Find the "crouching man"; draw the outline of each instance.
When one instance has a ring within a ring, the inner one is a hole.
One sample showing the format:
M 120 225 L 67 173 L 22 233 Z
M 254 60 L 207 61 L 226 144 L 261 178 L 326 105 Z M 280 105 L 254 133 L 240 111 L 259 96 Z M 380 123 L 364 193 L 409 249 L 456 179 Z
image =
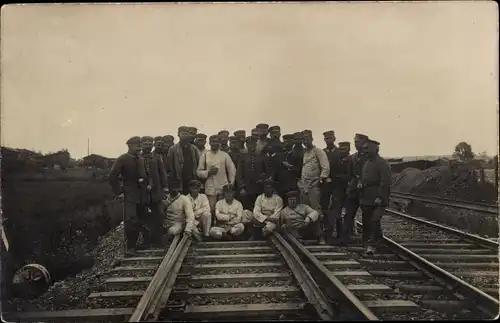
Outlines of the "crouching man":
M 256 200 L 253 212 L 246 210 L 244 211 L 243 220 L 252 230 L 252 235 L 249 240 L 259 240 L 263 238 L 262 233 L 263 233 L 263 229 L 269 217 L 277 217 L 279 212 L 283 209 L 283 201 L 281 197 L 275 193 L 274 185 L 274 181 L 270 179 L 263 180 L 264 188 L 264 193 L 258 196 Z
M 220 200 L 216 203 L 215 209 L 216 225 L 210 229 L 210 236 L 215 239 L 220 240 L 230 240 L 241 235 L 244 232 L 245 228 L 242 222 L 243 208 L 241 203 L 234 198 L 233 186 L 229 185 L 225 185 L 223 188 L 224 199 Z
M 320 223 L 318 219 L 320 214 L 315 210 L 306 204 L 298 203 L 298 198 L 301 194 L 297 191 L 291 191 L 287 193 L 287 206 L 278 214 L 269 218 L 263 230 L 265 236 L 269 235 L 278 228 L 286 228 L 291 235 L 298 239 L 309 239 L 316 240 L 318 236 L 322 234 Z
M 181 185 L 179 181 L 173 179 L 169 181 L 169 194 L 163 202 L 164 222 L 164 227 L 167 231 L 167 237 L 169 240 L 175 236 L 180 234 L 183 232 L 196 239 L 200 240 L 199 232 L 194 224 L 195 218 L 192 205 L 188 197 L 181 194 Z
M 193 209 L 194 217 L 194 226 L 203 233 L 204 237 L 208 239 L 212 220 L 211 214 L 211 210 L 208 198 L 205 194 L 200 193 L 202 185 L 200 181 L 196 180 L 191 180 L 189 183 L 189 188 L 190 192 L 187 196 Z

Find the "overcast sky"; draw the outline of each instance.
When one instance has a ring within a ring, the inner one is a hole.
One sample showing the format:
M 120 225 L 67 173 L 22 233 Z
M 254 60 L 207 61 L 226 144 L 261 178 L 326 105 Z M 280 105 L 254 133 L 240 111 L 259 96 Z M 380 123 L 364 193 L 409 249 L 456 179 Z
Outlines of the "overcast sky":
M 249 131 L 258 123 L 279 124 L 284 134 L 311 128 L 317 145 L 324 148 L 322 131 L 335 130 L 338 141 L 351 140 L 356 132 L 364 133 L 381 142 L 381 154 L 385 156 L 406 156 L 451 154 L 456 143 L 467 140 L 478 153 L 484 150 L 493 155 L 497 152 L 498 44 L 498 20 L 496 2 L 487 2 L 433 3 L 228 4 L 142 5 L 11 5 L 2 7 L 1 35 L 2 81 L 1 87 L 2 145 L 19 148 L 32 148 L 46 152 L 67 148 L 75 158 L 87 154 L 87 138 L 91 138 L 91 152 L 113 157 L 126 150 L 125 140 L 134 135 L 175 135 L 179 125 L 195 126 L 202 132 L 211 135 L 222 129 L 233 131 L 241 128 Z

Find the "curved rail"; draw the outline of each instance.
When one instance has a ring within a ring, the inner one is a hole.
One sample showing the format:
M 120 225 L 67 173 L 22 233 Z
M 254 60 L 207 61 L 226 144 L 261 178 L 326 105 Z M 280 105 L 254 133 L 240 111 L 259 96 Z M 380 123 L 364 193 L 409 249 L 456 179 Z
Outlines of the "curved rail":
M 392 240 L 384 236 L 383 239 L 384 243 L 394 252 L 417 269 L 423 272 L 430 277 L 441 283 L 444 287 L 453 292 L 459 293 L 475 304 L 482 312 L 492 317 L 496 317 L 499 313 L 500 305 L 498 301 L 486 293 L 462 280 L 438 266 L 430 262 L 424 258 Z M 356 221 L 359 226 L 362 227 L 362 223 L 360 221 Z
M 297 254 L 290 245 L 280 234 L 275 232 L 271 237 L 271 241 L 276 247 L 281 254 L 291 270 L 302 290 L 309 301 L 314 307 L 318 315 L 321 320 L 330 321 L 334 320 L 334 312 L 326 297 L 321 291 L 319 287 Z
M 365 305 L 339 280 L 322 264 L 321 264 L 317 258 L 313 255 L 289 233 L 285 233 L 284 236 L 290 243 L 294 247 L 306 258 L 329 284 L 328 288 L 332 290 L 332 294 L 340 296 L 342 304 L 348 307 L 350 313 L 358 320 L 378 321 L 379 320 L 373 312 Z
M 176 278 L 179 269 L 175 267 L 180 267 L 191 241 L 187 236 L 183 236 L 180 240 L 180 236 L 176 236 L 170 246 L 168 250 L 146 290 L 128 321 L 129 322 L 138 322 L 149 319 L 152 316 L 156 318 L 158 317 L 162 301 L 164 298 L 165 289 L 170 281 L 172 277 Z M 182 254 L 182 258 L 179 256 Z
M 397 192 L 391 192 L 391 197 L 398 198 L 408 199 L 422 202 L 451 207 L 464 209 L 481 212 L 485 213 L 498 214 L 499 212 L 498 206 L 494 204 L 480 203 L 471 202 L 456 200 L 452 200 L 444 198 L 419 195 Z
M 487 249 L 498 251 L 499 249 L 499 243 L 495 241 L 488 239 L 450 227 L 433 222 L 432 222 L 419 218 L 400 212 L 390 209 L 386 209 L 386 212 L 418 223 L 433 227 L 454 235 L 458 236 L 463 239 L 472 242 L 481 246 Z

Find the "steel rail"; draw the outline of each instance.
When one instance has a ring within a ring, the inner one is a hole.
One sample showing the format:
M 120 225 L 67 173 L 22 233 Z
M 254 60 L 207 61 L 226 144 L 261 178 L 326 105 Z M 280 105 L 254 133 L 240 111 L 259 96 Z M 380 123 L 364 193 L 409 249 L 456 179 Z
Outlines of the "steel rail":
M 489 207 L 493 208 L 498 207 L 498 202 L 496 203 L 474 202 L 465 200 L 455 199 L 450 199 L 445 197 L 435 196 L 431 196 L 427 195 L 410 193 L 397 191 L 391 191 L 391 194 L 400 195 L 411 196 L 423 198 L 427 198 L 446 202 L 447 201 L 455 202 L 465 204 L 466 204 Z
M 280 234 L 275 232 L 270 238 L 272 242 L 281 254 L 291 270 L 294 276 L 309 302 L 315 309 L 320 319 L 326 321 L 330 321 L 334 320 L 334 311 L 327 299 L 318 286 L 300 258 L 290 245 Z
M 349 308 L 349 312 L 352 313 L 356 320 L 362 320 L 377 321 L 380 319 L 360 300 L 337 278 L 310 252 L 290 234 L 287 231 L 284 235 L 285 239 L 303 255 L 317 270 L 325 280 L 329 282 L 328 288 L 331 290 L 333 295 L 340 295 L 342 299 L 341 305 L 345 305 Z
M 158 298 L 156 298 L 151 307 L 148 318 L 146 317 L 147 321 L 157 321 L 160 314 L 163 311 L 165 306 L 168 301 L 174 287 L 174 285 L 186 255 L 190 246 L 192 242 L 192 238 L 188 238 L 187 236 L 184 236 L 176 248 L 174 253 L 171 258 L 171 262 L 172 268 L 168 273 L 168 277 L 163 281 L 163 285 L 161 287 L 161 293 Z
M 459 201 L 451 200 L 441 200 L 437 198 L 433 197 L 425 197 L 417 196 L 412 194 L 391 192 L 391 196 L 395 198 L 400 198 L 413 200 L 422 202 L 451 207 L 464 209 L 474 211 L 485 213 L 495 214 L 499 214 L 499 208 L 495 205 L 484 205 L 477 203 Z
M 151 305 L 154 300 L 158 295 L 160 287 L 160 283 L 166 279 L 171 265 L 171 258 L 176 248 L 179 243 L 180 237 L 178 234 L 174 238 L 167 252 L 155 273 L 145 292 L 141 298 L 133 313 L 130 318 L 128 322 L 140 322 L 149 311 Z
M 438 282 L 449 291 L 463 295 L 470 301 L 475 304 L 477 308 L 487 315 L 493 318 L 497 316 L 500 309 L 499 301 L 477 288 L 471 285 L 452 274 L 394 241 L 383 235 L 383 242 L 394 252 L 403 259 L 409 263 L 415 268 Z M 356 221 L 359 226 L 362 227 L 362 223 L 360 221 Z
M 479 245 L 487 249 L 498 251 L 499 249 L 499 243 L 495 241 L 491 240 L 469 233 L 450 227 L 440 224 L 432 222 L 422 219 L 400 212 L 390 209 L 386 209 L 386 212 L 409 220 L 429 226 L 434 227 L 446 232 L 460 237 L 464 239 Z

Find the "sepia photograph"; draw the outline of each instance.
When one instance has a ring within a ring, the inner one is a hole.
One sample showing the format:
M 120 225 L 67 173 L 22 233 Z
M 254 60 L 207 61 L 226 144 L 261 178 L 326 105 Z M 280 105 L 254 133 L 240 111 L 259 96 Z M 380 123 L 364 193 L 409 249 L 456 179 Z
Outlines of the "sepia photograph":
M 499 98 L 499 15 L 496 1 L 300 2 L 41 4 L 8 4 L 1 7 L 0 48 L 1 227 L 0 254 L 1 317 L 4 322 L 86 322 L 201 321 L 205 322 L 284 321 L 404 321 L 491 320 L 499 317 L 499 206 L 498 202 Z

